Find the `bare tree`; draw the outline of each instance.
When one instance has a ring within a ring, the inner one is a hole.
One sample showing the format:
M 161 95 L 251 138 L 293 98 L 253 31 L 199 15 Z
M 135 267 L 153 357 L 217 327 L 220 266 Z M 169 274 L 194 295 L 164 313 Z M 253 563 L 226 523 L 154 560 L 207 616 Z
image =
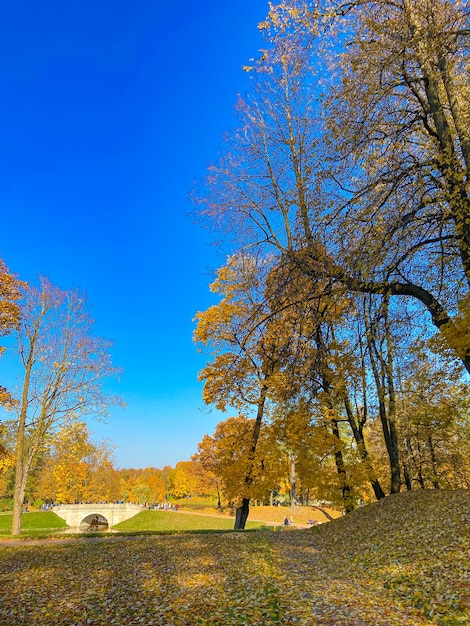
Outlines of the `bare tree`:
M 92 321 L 88 315 L 84 296 L 77 291 L 62 291 L 45 279 L 41 279 L 39 288 L 29 288 L 21 312 L 21 321 L 17 334 L 18 350 L 23 372 L 20 398 L 17 406 L 16 439 L 16 464 L 12 534 L 20 534 L 23 503 L 28 476 L 51 434 L 70 416 L 81 417 L 88 415 L 99 417 L 106 415 L 108 405 L 120 402 L 117 397 L 106 395 L 102 389 L 103 382 L 117 371 L 112 366 L 108 351 L 111 343 L 92 335 Z

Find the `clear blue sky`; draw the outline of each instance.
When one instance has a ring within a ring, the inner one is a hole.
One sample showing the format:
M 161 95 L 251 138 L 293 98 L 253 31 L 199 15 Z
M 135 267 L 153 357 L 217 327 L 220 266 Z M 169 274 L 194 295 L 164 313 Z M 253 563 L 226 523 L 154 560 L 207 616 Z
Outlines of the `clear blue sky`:
M 234 124 L 233 107 L 238 92 L 245 92 L 250 77 L 242 69 L 263 45 L 256 26 L 267 14 L 266 0 L 202 0 L 141 0 L 135 3 L 119 0 L 84 0 L 77 2 L 20 0 L 2 4 L 0 27 L 0 183 L 1 222 L 0 255 L 19 277 L 33 283 L 40 273 L 62 288 L 86 289 L 99 334 L 114 341 L 113 361 L 125 370 L 117 387 L 127 404 L 127 409 L 114 409 L 106 425 L 89 422 L 96 439 L 108 438 L 118 446 L 115 456 L 117 467 L 162 467 L 190 457 L 205 432 L 211 433 L 222 414 L 204 412 L 197 374 L 205 362 L 192 343 L 193 315 L 213 302 L 208 286 L 221 259 L 211 246 L 209 236 L 186 216 L 190 206 L 188 196 L 193 180 L 201 178 L 222 147 L 222 134 Z M 2 381 L 9 380 L 8 359 L 0 360 Z

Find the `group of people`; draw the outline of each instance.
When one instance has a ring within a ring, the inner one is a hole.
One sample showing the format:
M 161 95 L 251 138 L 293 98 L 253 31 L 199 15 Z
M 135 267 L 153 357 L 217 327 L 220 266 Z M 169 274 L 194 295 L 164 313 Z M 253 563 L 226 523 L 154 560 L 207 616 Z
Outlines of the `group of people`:
M 178 503 L 174 504 L 173 504 L 166 502 L 165 503 L 151 504 L 146 503 L 144 504 L 144 508 L 148 509 L 159 510 L 163 510 L 167 511 L 170 510 L 174 511 L 178 511 L 179 506 Z

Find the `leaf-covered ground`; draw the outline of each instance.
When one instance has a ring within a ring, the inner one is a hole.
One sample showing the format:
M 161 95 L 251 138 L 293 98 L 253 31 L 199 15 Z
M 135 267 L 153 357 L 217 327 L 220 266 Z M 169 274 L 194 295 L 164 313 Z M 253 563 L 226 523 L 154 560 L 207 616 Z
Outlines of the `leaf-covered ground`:
M 431 491 L 400 494 L 312 530 L 281 530 L 266 532 L 162 536 L 139 538 L 110 538 L 14 545 L 0 544 L 0 624 L 15 625 L 46 624 L 91 625 L 128 624 L 189 626 L 193 624 L 248 625 L 369 626 L 418 626 L 422 624 L 470 624 L 470 491 L 446 492 Z

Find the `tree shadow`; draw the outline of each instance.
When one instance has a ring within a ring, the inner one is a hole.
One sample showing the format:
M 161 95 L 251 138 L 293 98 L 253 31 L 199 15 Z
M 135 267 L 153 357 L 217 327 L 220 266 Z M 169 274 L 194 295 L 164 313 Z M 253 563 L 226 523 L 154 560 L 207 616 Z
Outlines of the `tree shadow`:
M 319 511 L 326 517 L 328 521 L 333 521 L 335 518 L 328 513 L 323 507 L 315 505 L 311 505 L 311 508 Z

